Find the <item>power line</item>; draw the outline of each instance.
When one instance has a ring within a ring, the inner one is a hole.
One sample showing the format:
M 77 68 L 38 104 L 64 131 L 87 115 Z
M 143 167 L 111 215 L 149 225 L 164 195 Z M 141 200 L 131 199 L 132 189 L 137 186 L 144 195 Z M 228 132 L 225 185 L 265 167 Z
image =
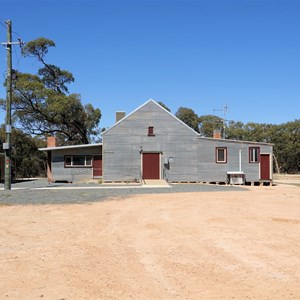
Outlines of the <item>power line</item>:
M 16 45 L 13 45 L 14 52 L 13 50 L 17 63 L 18 70 L 20 70 L 21 72 L 20 62 L 22 58 L 22 56 L 18 57 L 18 52 L 16 50 Z
M 7 28 L 7 27 L 0 19 L 0 25 L 2 25 L 6 30 Z
M 18 32 L 13 31 L 11 32 L 19 37 L 18 38 L 22 37 L 17 33 Z

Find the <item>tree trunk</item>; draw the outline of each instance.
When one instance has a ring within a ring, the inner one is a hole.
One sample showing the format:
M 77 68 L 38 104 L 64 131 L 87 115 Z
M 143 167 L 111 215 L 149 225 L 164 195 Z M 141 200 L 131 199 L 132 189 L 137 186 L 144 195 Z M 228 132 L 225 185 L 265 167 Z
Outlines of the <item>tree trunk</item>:
M 273 156 L 275 165 L 276 173 L 280 174 L 280 169 L 278 163 L 278 161 L 274 153 L 273 152 Z

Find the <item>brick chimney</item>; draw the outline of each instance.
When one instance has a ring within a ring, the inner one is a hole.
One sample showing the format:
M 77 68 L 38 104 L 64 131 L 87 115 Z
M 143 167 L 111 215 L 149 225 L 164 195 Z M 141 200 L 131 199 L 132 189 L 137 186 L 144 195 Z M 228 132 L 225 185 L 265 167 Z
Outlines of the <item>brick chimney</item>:
M 116 114 L 116 123 L 125 117 L 126 113 L 122 111 L 117 111 Z
M 213 138 L 217 139 L 221 139 L 221 131 L 219 130 L 214 130 L 213 133 Z
M 47 137 L 47 147 L 57 147 L 58 145 L 58 141 L 56 137 L 54 136 L 50 137 Z

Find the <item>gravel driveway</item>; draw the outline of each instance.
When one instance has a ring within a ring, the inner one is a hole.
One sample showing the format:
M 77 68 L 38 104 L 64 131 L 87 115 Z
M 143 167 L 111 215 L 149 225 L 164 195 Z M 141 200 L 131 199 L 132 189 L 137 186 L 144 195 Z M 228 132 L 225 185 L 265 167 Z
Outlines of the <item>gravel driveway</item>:
M 114 185 L 109 184 L 81 183 L 72 184 L 68 183 L 54 183 L 48 184 L 47 179 L 35 179 L 31 180 L 26 180 L 12 183 L 12 191 L 4 190 L 4 183 L 0 184 L 0 204 L 4 205 L 27 204 L 64 204 L 90 202 L 96 202 L 110 199 L 121 198 L 125 198 L 132 195 L 139 194 L 156 194 L 167 193 L 190 192 L 196 192 L 237 191 L 242 191 L 246 189 L 238 186 L 217 185 L 207 184 L 174 184 L 169 187 L 150 187 L 131 184 L 125 185 L 124 184 Z

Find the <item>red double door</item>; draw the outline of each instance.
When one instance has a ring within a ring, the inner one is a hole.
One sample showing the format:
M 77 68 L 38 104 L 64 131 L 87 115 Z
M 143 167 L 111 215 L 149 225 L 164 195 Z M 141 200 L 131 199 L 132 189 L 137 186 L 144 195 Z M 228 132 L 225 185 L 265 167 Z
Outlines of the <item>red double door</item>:
M 142 158 L 142 167 L 143 179 L 160 179 L 160 153 L 143 153 Z

